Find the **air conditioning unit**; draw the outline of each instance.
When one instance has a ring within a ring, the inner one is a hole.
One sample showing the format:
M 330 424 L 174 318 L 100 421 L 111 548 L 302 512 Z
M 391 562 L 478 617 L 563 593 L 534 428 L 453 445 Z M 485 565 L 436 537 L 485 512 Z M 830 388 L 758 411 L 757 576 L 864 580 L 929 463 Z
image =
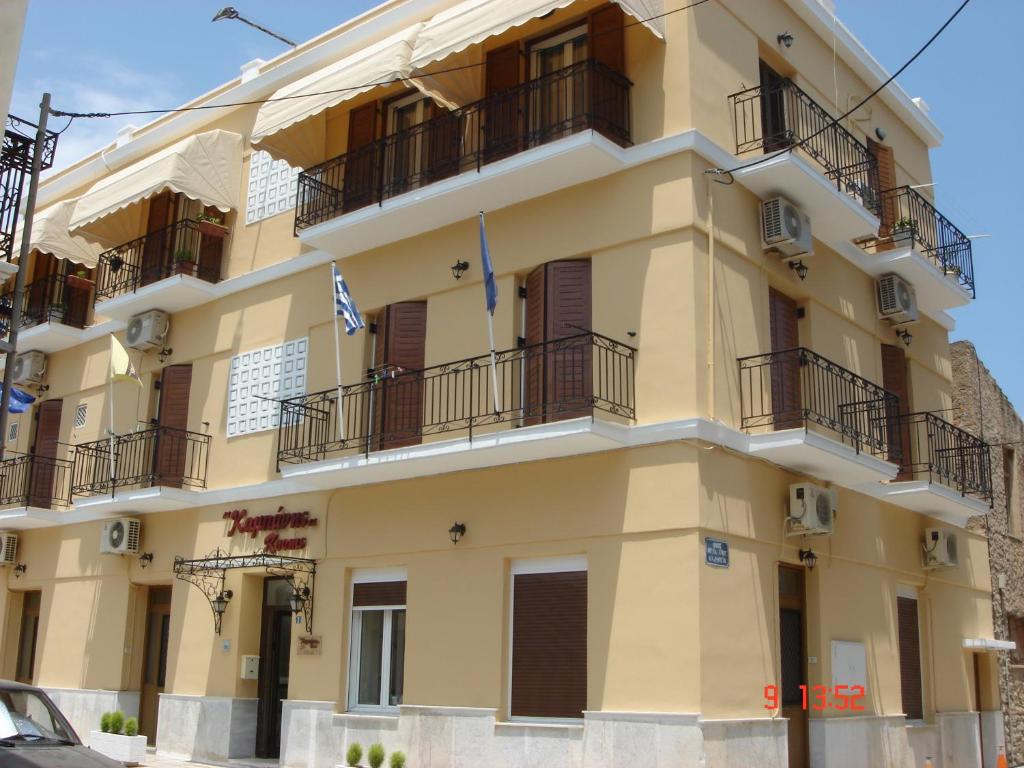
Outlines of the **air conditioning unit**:
M 18 536 L 14 533 L 2 533 L 0 536 L 0 567 L 12 566 L 16 563 Z
M 877 293 L 879 317 L 887 320 L 894 325 L 901 325 L 918 321 L 918 313 L 915 290 L 912 285 L 896 274 L 890 272 L 877 280 Z
M 141 531 L 141 521 L 131 518 L 121 518 L 105 522 L 103 526 L 100 549 L 102 554 L 137 555 L 140 549 Z
M 926 528 L 923 546 L 923 568 L 932 569 L 947 567 L 956 567 L 958 563 L 957 537 L 955 533 L 943 529 L 933 528 Z
M 13 374 L 13 383 L 18 384 L 41 383 L 45 375 L 47 366 L 47 356 L 41 351 L 30 351 L 17 355 L 15 360 Z
M 790 500 L 787 521 L 787 535 L 829 535 L 833 532 L 834 520 L 837 504 L 837 497 L 834 489 L 824 487 L 808 483 L 799 483 L 790 485 Z
M 135 349 L 144 350 L 163 347 L 169 330 L 169 321 L 168 314 L 161 310 L 152 310 L 133 317 L 128 325 L 125 338 L 127 347 Z
M 762 243 L 764 250 L 776 252 L 786 258 L 811 254 L 813 247 L 810 220 L 798 207 L 784 198 L 778 197 L 763 202 L 761 209 Z

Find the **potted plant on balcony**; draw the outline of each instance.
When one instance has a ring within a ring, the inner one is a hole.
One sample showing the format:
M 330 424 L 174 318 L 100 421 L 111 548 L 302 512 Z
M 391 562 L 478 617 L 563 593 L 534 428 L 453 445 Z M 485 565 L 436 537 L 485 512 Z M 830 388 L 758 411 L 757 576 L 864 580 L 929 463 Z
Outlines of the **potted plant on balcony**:
M 94 730 L 90 732 L 89 744 L 90 748 L 114 760 L 130 765 L 141 765 L 146 759 L 146 737 L 138 735 L 138 723 L 135 717 L 125 718 L 121 711 L 103 713 L 101 718 L 99 731 Z
M 891 234 L 894 239 L 900 239 L 906 237 L 912 240 L 916 238 L 917 223 L 914 219 L 907 217 L 900 217 L 895 221 L 891 227 Z
M 223 218 L 205 213 L 199 213 L 197 217 L 198 228 L 203 235 L 219 239 L 225 238 L 228 233 L 228 229 L 223 223 Z
M 66 283 L 69 288 L 78 290 L 89 291 L 93 288 L 95 284 L 93 280 L 89 279 L 88 272 L 85 268 L 78 268 L 74 274 L 69 274 L 66 278 Z
M 174 255 L 175 274 L 184 275 L 194 275 L 196 264 L 194 254 L 190 249 L 183 248 L 176 251 Z

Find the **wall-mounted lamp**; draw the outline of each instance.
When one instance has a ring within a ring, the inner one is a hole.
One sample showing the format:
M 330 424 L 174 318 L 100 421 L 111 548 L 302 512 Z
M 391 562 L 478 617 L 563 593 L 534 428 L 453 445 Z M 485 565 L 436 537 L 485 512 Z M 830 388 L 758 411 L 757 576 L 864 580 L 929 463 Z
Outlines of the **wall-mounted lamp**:
M 13 571 L 15 578 L 20 578 L 26 572 L 27 568 L 26 563 L 19 563 L 14 566 Z
M 161 363 L 164 363 L 167 358 L 173 354 L 173 349 L 168 347 L 163 347 L 158 353 L 158 358 Z
M 789 262 L 790 269 L 794 270 L 801 281 L 804 281 L 809 271 L 809 267 L 802 262 L 802 260 L 798 260 Z
M 897 337 L 901 339 L 906 346 L 910 345 L 913 339 L 913 337 L 911 333 L 905 329 L 900 328 L 895 331 Z
M 887 135 L 885 129 L 879 126 L 875 128 L 874 132 L 879 141 L 884 142 Z
M 462 537 L 466 532 L 466 526 L 464 523 L 456 522 L 449 530 L 450 539 L 453 544 L 457 544 Z
M 220 627 L 221 619 L 226 609 L 227 605 L 233 597 L 233 590 L 226 590 L 221 592 L 211 600 L 211 606 L 215 616 L 215 629 L 217 634 L 220 634 Z
M 305 607 L 310 595 L 310 590 L 308 586 L 303 585 L 302 587 L 296 587 L 289 599 L 290 606 L 292 613 L 298 613 L 304 611 Z
M 450 267 L 454 279 L 459 280 L 463 274 L 469 267 L 469 262 L 462 260 L 460 260 Z
M 805 550 L 800 548 L 798 555 L 801 562 L 808 570 L 813 570 L 817 563 L 818 557 L 813 551 L 813 550 L 809 548 Z
M 153 552 L 145 552 L 139 555 L 139 564 L 142 569 L 146 568 L 152 563 L 153 559 Z
M 794 36 L 787 31 L 778 35 L 777 36 L 777 41 L 779 45 L 783 46 L 787 49 L 791 47 L 794 41 Z

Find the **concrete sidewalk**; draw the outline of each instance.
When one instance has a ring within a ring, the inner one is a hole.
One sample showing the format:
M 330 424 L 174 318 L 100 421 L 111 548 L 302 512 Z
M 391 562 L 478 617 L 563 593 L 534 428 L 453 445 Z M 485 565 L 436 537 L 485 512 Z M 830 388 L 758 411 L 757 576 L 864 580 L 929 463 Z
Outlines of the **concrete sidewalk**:
M 150 749 L 147 753 L 146 761 L 143 765 L 147 768 L 277 768 L 279 760 L 250 758 L 211 763 L 187 761 L 169 757 L 156 755 L 154 751 Z

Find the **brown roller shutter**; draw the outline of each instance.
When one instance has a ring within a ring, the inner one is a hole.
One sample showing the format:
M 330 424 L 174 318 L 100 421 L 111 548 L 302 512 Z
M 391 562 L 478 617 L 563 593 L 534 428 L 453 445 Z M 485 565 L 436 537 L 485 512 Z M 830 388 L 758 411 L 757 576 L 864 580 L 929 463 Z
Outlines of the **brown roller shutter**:
M 390 304 L 383 314 L 383 328 L 378 321 L 378 337 L 376 341 L 379 354 L 376 361 L 377 367 L 384 375 L 377 388 L 379 435 L 377 450 L 418 444 L 421 439 L 423 411 L 423 384 L 422 371 L 425 359 L 426 301 L 415 301 Z
M 46 400 L 38 405 L 35 438 L 32 452 L 36 458 L 32 463 L 29 487 L 29 505 L 49 510 L 53 502 L 55 479 L 55 465 L 53 461 L 57 456 L 59 442 L 63 404 L 62 400 Z
M 620 6 L 612 4 L 595 11 L 589 16 L 589 40 L 592 58 L 607 66 L 616 72 L 624 73 L 625 69 L 624 44 L 624 32 L 625 18 Z
M 899 655 L 902 701 L 903 710 L 908 720 L 923 720 L 921 660 L 918 615 L 918 600 L 911 598 L 897 597 Z
M 580 718 L 587 705 L 587 573 L 583 571 L 571 572 L 515 575 L 513 591 L 512 665 L 511 686 L 511 715 L 521 717 Z
M 164 277 L 172 261 L 171 254 L 174 244 L 174 238 L 167 228 L 175 221 L 177 197 L 174 193 L 165 192 L 150 198 L 147 223 L 147 236 L 143 245 L 141 262 L 140 283 L 144 285 L 160 280 Z
M 200 238 L 198 268 L 198 277 L 208 282 L 215 283 L 221 279 L 222 256 L 225 239 L 201 234 Z M 213 206 L 205 206 L 204 211 L 205 215 L 223 218 L 225 214 Z
M 362 207 L 376 201 L 381 180 L 381 165 L 378 161 L 379 155 L 379 148 L 375 143 L 377 136 L 377 122 L 379 107 L 376 101 L 351 111 L 349 116 L 348 137 L 344 175 L 343 196 L 344 211 L 349 211 Z
M 897 480 L 906 480 L 912 477 L 911 465 L 914 459 L 914 450 L 921 448 L 911 444 L 911 434 L 910 425 L 906 419 L 900 419 L 896 416 L 910 413 L 910 402 L 905 351 L 899 346 L 881 344 L 883 388 L 899 398 L 896 414 L 886 414 L 888 424 L 887 437 L 889 444 L 889 460 L 901 466 Z
M 799 355 L 796 351 L 774 357 L 771 368 L 772 405 L 774 416 L 775 429 L 788 429 L 803 426 L 800 377 L 801 369 Z M 799 345 L 796 301 L 773 288 L 769 288 L 770 331 L 772 352 L 778 353 L 796 349 Z
M 388 582 L 358 583 L 353 585 L 353 607 L 380 606 L 406 606 L 407 581 Z
M 897 185 L 894 152 L 891 147 L 868 139 L 868 151 L 877 161 L 878 169 L 877 192 L 884 193 L 896 189 Z M 880 214 L 880 221 L 878 250 L 886 250 L 893 249 L 894 245 L 890 239 L 891 230 L 899 216 L 898 203 L 897 198 L 891 194 L 882 194 L 882 202 Z
M 485 89 L 487 104 L 484 120 L 485 160 L 489 162 L 515 153 L 518 148 L 518 128 L 521 95 L 512 90 L 520 84 L 520 50 L 518 42 L 487 52 L 485 80 Z
M 158 432 L 155 456 L 155 484 L 172 487 L 181 487 L 189 457 L 187 434 L 189 402 L 192 372 L 191 364 L 169 366 L 163 370 L 160 393 L 158 423 L 162 429 Z

